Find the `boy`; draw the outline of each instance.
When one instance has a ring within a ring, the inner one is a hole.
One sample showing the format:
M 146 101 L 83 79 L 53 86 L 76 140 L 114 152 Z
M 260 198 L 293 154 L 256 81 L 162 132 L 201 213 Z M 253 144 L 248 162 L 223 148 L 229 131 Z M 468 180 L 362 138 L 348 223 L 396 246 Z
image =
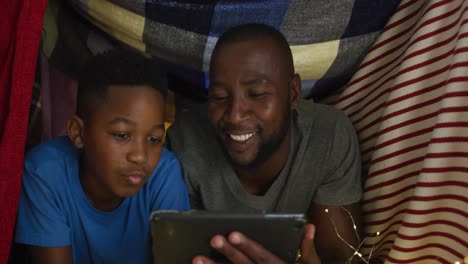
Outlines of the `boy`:
M 166 85 L 165 77 L 152 62 L 135 53 L 116 50 L 95 56 L 88 64 L 79 80 L 76 115 L 70 118 L 67 125 L 68 136 L 50 140 L 33 149 L 26 157 L 18 214 L 15 242 L 28 245 L 33 261 L 39 263 L 147 263 L 151 260 L 149 220 L 151 211 L 163 209 L 189 210 L 188 194 L 182 178 L 179 164 L 174 155 L 163 147 L 165 132 L 164 124 Z

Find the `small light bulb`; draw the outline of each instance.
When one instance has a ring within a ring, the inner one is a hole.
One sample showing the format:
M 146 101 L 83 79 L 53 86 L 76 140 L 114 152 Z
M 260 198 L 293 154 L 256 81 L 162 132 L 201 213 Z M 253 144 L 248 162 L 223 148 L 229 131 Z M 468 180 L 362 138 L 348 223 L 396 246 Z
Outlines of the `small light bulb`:
M 325 209 L 325 212 L 328 213 L 328 209 L 329 208 Z
M 376 236 L 379 236 L 380 234 L 380 232 L 378 232 L 377 231 Z

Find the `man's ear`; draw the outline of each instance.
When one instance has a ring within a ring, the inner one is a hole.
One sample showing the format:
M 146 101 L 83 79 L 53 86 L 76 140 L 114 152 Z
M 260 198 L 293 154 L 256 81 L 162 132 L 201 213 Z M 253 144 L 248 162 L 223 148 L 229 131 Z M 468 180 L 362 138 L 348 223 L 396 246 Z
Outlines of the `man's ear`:
M 84 123 L 82 119 L 76 115 L 74 115 L 68 120 L 67 125 L 67 132 L 68 136 L 74 145 L 75 147 L 80 149 L 83 148 L 84 144 L 84 136 L 83 138 L 84 130 Z
M 290 87 L 290 96 L 291 110 L 296 109 L 298 106 L 301 100 L 301 82 L 300 75 L 296 73 L 295 72 L 293 79 L 291 80 Z

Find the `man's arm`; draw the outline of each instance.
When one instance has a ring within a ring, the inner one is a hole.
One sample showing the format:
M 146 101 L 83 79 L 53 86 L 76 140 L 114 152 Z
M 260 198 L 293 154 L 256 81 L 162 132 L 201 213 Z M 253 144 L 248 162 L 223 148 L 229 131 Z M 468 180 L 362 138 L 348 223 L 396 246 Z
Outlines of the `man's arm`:
M 354 253 L 359 249 L 361 225 L 360 208 L 359 203 L 340 207 L 334 206 L 326 206 L 313 203 L 309 211 L 309 220 L 316 226 L 315 243 L 315 249 L 320 258 L 323 263 L 346 263 L 351 257 L 357 264 L 359 258 L 357 255 L 353 257 Z
M 29 252 L 30 250 L 32 263 L 37 264 L 64 264 L 73 263 L 72 253 L 71 246 L 59 247 L 47 247 L 29 246 L 28 248 Z

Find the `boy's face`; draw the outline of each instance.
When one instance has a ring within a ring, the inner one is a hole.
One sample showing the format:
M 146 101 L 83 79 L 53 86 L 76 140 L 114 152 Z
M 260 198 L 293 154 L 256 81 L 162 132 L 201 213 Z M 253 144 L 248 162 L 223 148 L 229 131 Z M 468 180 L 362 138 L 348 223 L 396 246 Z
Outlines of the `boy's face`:
M 153 88 L 146 86 L 127 87 L 123 86 L 109 86 L 106 99 L 94 109 L 89 118 L 84 122 L 83 139 L 83 147 L 84 151 L 81 176 L 82 181 L 85 191 L 95 204 L 97 200 L 110 200 L 118 198 L 131 196 L 137 193 L 142 186 L 146 183 L 156 166 L 161 156 L 165 132 L 164 121 L 164 114 L 165 106 L 162 94 Z

